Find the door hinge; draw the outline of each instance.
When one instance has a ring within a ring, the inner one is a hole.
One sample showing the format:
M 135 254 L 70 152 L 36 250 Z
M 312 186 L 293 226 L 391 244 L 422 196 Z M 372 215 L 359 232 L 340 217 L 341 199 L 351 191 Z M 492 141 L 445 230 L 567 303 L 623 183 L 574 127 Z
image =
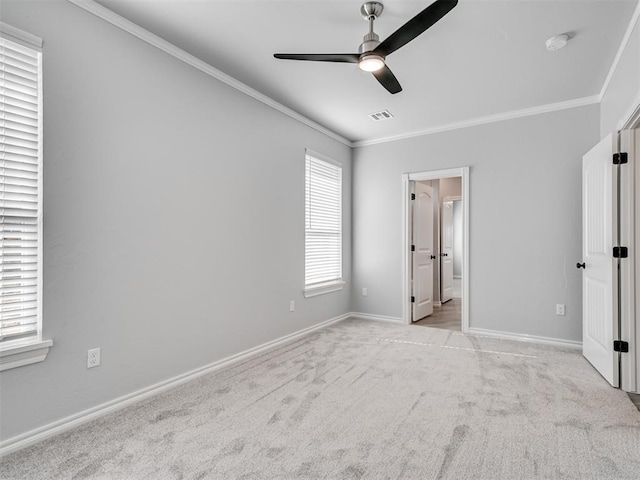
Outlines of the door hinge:
M 411 303 L 415 303 L 415 297 L 413 296 L 411 296 Z
M 415 245 L 411 245 L 411 251 L 414 252 L 415 250 Z
M 628 248 L 626 247 L 620 246 L 617 246 L 613 247 L 613 257 L 616 258 L 628 258 Z
M 619 340 L 614 340 L 614 352 L 628 353 L 629 351 L 629 346 L 628 342 Z
M 411 196 L 411 200 L 415 200 L 415 193 L 412 193 Z
M 628 155 L 625 151 L 620 153 L 614 153 L 613 156 L 613 164 L 616 165 L 627 164 L 628 162 Z

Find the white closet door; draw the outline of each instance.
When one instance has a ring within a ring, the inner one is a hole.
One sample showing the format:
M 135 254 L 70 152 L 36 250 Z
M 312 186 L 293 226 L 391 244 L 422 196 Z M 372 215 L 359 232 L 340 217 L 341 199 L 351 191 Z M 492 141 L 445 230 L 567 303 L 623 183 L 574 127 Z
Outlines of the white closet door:
M 583 197 L 582 201 L 583 211 L 583 354 L 610 384 L 617 387 L 619 380 L 617 355 L 613 350 L 613 342 L 617 335 L 617 323 L 615 314 L 617 306 L 617 294 L 614 294 L 614 284 L 615 262 L 613 257 L 614 235 L 614 214 L 617 207 L 614 197 L 614 185 L 612 156 L 614 137 L 610 134 L 599 143 L 583 157 L 583 173 L 582 177 Z

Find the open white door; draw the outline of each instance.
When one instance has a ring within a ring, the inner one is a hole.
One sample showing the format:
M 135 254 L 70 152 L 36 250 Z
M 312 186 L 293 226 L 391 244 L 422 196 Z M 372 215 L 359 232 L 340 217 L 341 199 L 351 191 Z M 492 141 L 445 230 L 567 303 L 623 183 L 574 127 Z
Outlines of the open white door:
M 583 191 L 583 263 L 577 265 L 583 269 L 583 354 L 610 384 L 617 387 L 619 382 L 618 366 L 618 358 L 613 349 L 613 342 L 617 335 L 617 321 L 613 315 L 617 310 L 617 295 L 614 291 L 615 262 L 613 257 L 614 235 L 614 216 L 616 209 L 612 156 L 614 149 L 614 137 L 610 134 L 599 143 L 583 157 L 582 187 Z
M 415 199 L 413 203 L 412 219 L 413 223 L 412 238 L 413 251 L 412 256 L 412 321 L 416 321 L 433 313 L 433 261 L 435 257 L 433 251 L 433 187 L 415 181 Z
M 441 230 L 442 234 L 441 243 L 441 302 L 444 303 L 452 299 L 453 287 L 453 201 L 446 201 L 442 203 Z

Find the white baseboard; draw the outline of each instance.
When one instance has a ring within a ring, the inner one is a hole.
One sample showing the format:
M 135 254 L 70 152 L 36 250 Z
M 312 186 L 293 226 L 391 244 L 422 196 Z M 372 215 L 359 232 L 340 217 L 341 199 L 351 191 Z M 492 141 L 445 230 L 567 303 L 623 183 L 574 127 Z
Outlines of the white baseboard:
M 468 334 L 476 336 L 482 336 L 534 343 L 550 345 L 578 350 L 582 349 L 582 342 L 546 337 L 531 335 L 521 334 L 476 328 L 469 328 Z
M 364 319 L 365 320 L 380 321 L 404 324 L 404 319 L 397 317 L 390 317 L 372 314 L 361 313 L 357 312 L 352 312 L 348 315 L 352 318 Z
M 164 392 L 201 376 L 233 365 L 256 355 L 289 343 L 320 329 L 349 318 L 353 314 L 347 313 L 255 347 L 177 376 L 80 412 L 17 436 L 0 442 L 0 457 L 24 448 L 98 418 Z

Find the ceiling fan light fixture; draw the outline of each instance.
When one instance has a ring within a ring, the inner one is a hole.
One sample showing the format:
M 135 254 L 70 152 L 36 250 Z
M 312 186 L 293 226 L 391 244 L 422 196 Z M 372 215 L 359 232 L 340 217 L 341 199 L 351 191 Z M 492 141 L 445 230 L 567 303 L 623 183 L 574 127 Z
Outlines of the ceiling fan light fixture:
M 369 72 L 374 72 L 382 69 L 385 65 L 384 59 L 380 56 L 375 54 L 370 54 L 368 55 L 363 55 L 360 59 L 358 63 L 359 68 L 364 71 Z
M 457 5 L 458 0 L 436 0 L 396 30 L 380 44 L 379 37 L 374 31 L 374 23 L 383 11 L 383 5 L 376 1 L 368 1 L 361 6 L 362 17 L 369 23 L 369 29 L 358 49 L 358 53 L 328 54 L 287 54 L 277 53 L 273 56 L 279 59 L 357 64 L 361 70 L 372 73 L 374 78 L 391 94 L 396 94 L 402 91 L 402 87 L 393 73 L 385 63 L 386 57 L 421 35 L 432 26 L 439 21 Z

